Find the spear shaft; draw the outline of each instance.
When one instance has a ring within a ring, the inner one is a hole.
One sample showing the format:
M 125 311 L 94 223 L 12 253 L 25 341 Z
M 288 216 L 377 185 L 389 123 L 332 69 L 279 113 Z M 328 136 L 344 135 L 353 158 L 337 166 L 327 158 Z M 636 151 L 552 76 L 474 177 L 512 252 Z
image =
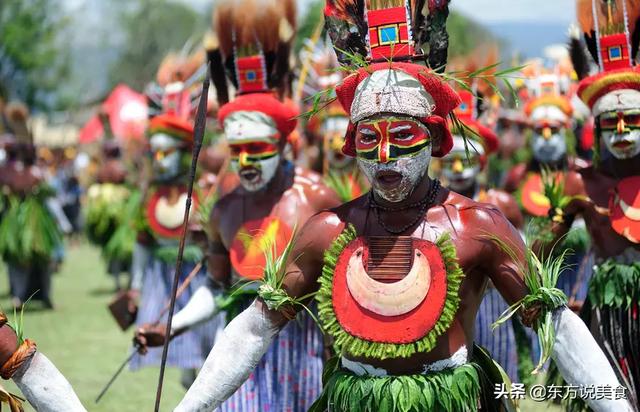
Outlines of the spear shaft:
M 185 211 L 183 221 L 183 228 L 179 247 L 171 293 L 171 298 L 166 326 L 166 331 L 171 331 L 171 327 L 172 323 L 180 275 L 182 267 L 182 263 L 188 228 L 188 223 L 192 200 L 193 188 L 195 179 L 197 163 L 203 140 L 206 123 L 207 100 L 209 85 L 209 72 L 207 71 L 203 85 L 199 104 L 197 109 L 194 130 L 194 142 L 187 196 Z M 165 339 L 163 350 L 154 411 L 158 412 L 160 407 L 160 402 L 162 393 L 163 381 L 170 339 Z

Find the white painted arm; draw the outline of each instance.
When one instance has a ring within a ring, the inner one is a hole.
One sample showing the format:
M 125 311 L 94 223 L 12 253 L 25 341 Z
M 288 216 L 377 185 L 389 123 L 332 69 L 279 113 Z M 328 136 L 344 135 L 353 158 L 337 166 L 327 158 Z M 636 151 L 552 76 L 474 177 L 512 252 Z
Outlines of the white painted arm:
M 131 275 L 132 276 L 131 285 L 131 289 L 139 291 L 142 287 L 144 279 L 145 269 L 151 254 L 148 248 L 138 242 L 137 241 L 134 245 L 132 256 Z
M 70 384 L 45 355 L 37 351 L 32 359 L 25 363 L 14 375 L 12 379 L 32 406 L 39 412 L 87 412 L 81 403 Z
M 216 305 L 214 290 L 209 286 L 203 285 L 197 289 L 185 307 L 180 311 L 174 315 L 172 325 L 172 333 L 190 328 L 208 320 L 218 313 Z
M 57 198 L 53 197 L 48 197 L 46 200 L 46 205 L 48 210 L 52 214 L 56 221 L 60 229 L 63 233 L 67 234 L 71 233 L 73 229 L 72 225 L 64 212 L 60 202 Z
M 620 384 L 605 355 L 594 339 L 589 330 L 581 319 L 564 305 L 553 312 L 553 319 L 556 335 L 552 356 L 565 380 L 572 385 L 594 385 L 598 386 L 609 385 L 615 389 Z M 631 406 L 627 400 L 623 399 L 618 400 L 604 399 L 599 400 L 584 399 L 595 412 L 633 412 Z
M 266 317 L 261 308 L 255 302 L 228 324 L 208 356 L 196 379 L 174 412 L 203 412 L 212 411 L 228 398 L 243 384 L 267 350 L 273 339 L 281 328 Z

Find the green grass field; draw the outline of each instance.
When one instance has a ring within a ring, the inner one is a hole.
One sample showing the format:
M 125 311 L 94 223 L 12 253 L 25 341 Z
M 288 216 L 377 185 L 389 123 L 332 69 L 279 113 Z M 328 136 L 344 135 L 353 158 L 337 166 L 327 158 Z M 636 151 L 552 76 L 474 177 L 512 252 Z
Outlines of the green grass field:
M 113 294 L 113 282 L 107 274 L 97 249 L 85 244 L 68 248 L 65 263 L 53 279 L 53 299 L 56 309 L 51 311 L 40 311 L 38 302 L 25 309 L 24 320 L 25 336 L 35 340 L 39 349 L 51 359 L 71 383 L 87 410 L 99 412 L 153 411 L 159 368 L 150 368 L 134 372 L 125 370 L 99 404 L 94 403 L 96 396 L 126 356 L 130 347 L 133 330 L 122 332 L 111 317 L 106 307 Z M 179 370 L 167 369 L 164 386 L 161 411 L 170 411 L 178 402 L 184 393 L 179 381 Z M 526 401 L 522 406 L 522 412 L 552 411 L 559 412 L 561 408 L 551 405 Z M 11 318 L 10 305 L 6 272 L 2 269 L 1 297 L 0 304 Z M 12 382 L 4 382 L 5 388 L 14 393 L 20 393 Z M 26 412 L 35 410 L 26 403 Z
M 105 306 L 113 295 L 113 281 L 106 273 L 98 250 L 87 245 L 68 247 L 66 261 L 53 280 L 53 300 L 56 310 L 48 311 L 39 310 L 39 303 L 34 303 L 24 312 L 24 324 L 25 336 L 35 340 L 39 350 L 52 360 L 70 382 L 88 411 L 123 411 L 153 411 L 159 368 L 148 368 L 134 372 L 125 370 L 99 403 L 95 405 L 94 400 L 103 386 L 127 355 L 134 329 L 122 333 Z M 161 411 L 171 411 L 185 392 L 179 384 L 179 371 L 168 368 L 165 378 Z M 0 304 L 11 319 L 10 301 L 7 295 L 8 283 L 6 273 L 3 268 L 1 290 L 3 295 Z M 14 393 L 20 393 L 12 382 L 5 382 L 4 387 Z M 26 411 L 35 410 L 28 405 Z

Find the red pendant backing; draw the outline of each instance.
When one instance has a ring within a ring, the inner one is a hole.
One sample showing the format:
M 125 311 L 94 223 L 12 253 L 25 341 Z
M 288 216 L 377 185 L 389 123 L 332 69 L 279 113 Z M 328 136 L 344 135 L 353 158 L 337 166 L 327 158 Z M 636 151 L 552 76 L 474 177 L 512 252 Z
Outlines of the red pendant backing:
M 368 255 L 368 249 L 365 237 L 359 237 L 347 245 L 339 257 L 336 266 L 333 279 L 333 292 L 332 299 L 336 318 L 345 331 L 356 337 L 372 342 L 402 344 L 414 342 L 426 336 L 432 329 L 442 314 L 446 298 L 447 282 L 447 274 L 439 248 L 433 243 L 420 239 L 413 239 L 413 247 L 419 249 L 427 258 L 429 262 L 432 276 L 430 288 L 424 300 L 416 308 L 405 314 L 398 316 L 385 316 L 374 313 L 360 306 L 350 293 L 347 284 L 347 267 L 350 258 L 360 246 L 364 246 L 363 265 L 367 267 Z
M 630 207 L 640 210 L 640 176 L 635 176 L 621 180 L 617 185 L 609 200 L 610 218 L 612 228 L 619 234 L 634 243 L 640 243 L 640 220 L 633 220 L 638 216 L 631 216 L 628 210 L 626 214 L 621 206 L 621 200 Z

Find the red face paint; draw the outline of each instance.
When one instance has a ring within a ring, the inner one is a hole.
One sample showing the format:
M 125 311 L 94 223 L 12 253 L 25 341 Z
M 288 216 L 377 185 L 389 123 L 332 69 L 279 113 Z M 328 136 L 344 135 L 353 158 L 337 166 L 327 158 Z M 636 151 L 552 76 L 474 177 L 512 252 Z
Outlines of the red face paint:
M 424 126 L 417 122 L 411 120 L 394 118 L 389 118 L 384 120 L 363 121 L 358 124 L 356 138 L 356 148 L 357 156 L 364 159 L 385 163 L 396 160 L 401 157 L 409 157 L 414 155 L 430 144 L 430 136 L 428 131 Z

